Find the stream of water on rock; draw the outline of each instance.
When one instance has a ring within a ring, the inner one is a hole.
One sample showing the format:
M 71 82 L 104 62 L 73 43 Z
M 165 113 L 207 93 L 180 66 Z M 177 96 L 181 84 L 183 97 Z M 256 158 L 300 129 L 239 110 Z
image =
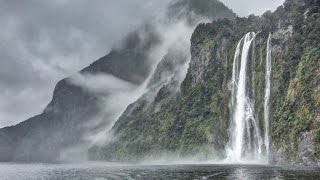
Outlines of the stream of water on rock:
M 267 45 L 267 50 L 266 65 L 265 84 L 265 88 L 264 107 L 264 116 L 265 128 L 264 141 L 266 149 L 266 156 L 269 157 L 270 136 L 269 134 L 270 116 L 270 103 L 271 85 L 271 80 L 272 62 L 272 49 L 271 44 L 272 34 L 269 34 Z

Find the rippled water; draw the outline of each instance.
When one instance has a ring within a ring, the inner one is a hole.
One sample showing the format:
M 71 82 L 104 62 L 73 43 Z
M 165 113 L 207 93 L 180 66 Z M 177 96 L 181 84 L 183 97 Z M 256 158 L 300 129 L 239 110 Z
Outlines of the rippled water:
M 51 179 L 53 180 L 70 179 L 94 179 L 98 180 L 107 179 L 169 179 L 197 179 L 201 180 L 208 179 L 288 179 L 320 179 L 320 170 L 317 168 L 305 168 L 283 167 L 248 165 L 126 165 L 106 163 L 93 163 L 71 164 L 22 164 L 0 163 L 0 179 L 7 180 Z

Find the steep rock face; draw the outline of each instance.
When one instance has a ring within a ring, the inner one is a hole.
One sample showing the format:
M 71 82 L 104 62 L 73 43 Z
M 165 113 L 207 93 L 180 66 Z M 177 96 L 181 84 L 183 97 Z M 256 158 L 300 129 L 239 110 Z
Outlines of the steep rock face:
M 183 145 L 180 150 L 190 155 L 190 151 L 195 151 L 201 149 L 195 141 L 191 142 L 187 141 L 188 132 L 184 135 L 183 130 L 175 126 L 173 122 L 183 114 L 184 110 L 176 111 L 179 107 L 174 103 L 179 95 L 179 91 L 181 83 L 184 78 L 186 73 L 187 63 L 190 59 L 184 49 L 174 48 L 169 49 L 168 53 L 163 59 L 157 67 L 153 76 L 150 80 L 148 87 L 148 92 L 141 97 L 138 101 L 130 105 L 114 126 L 111 133 L 116 135 L 120 135 L 118 142 L 113 142 L 106 147 L 101 147 L 97 146 L 91 149 L 90 155 L 94 159 L 108 159 L 116 160 L 135 159 L 134 155 L 141 157 L 147 154 L 169 153 L 174 151 L 178 146 Z M 189 21 L 189 26 L 194 26 L 195 22 L 199 22 L 199 19 L 217 19 L 222 18 L 235 19 L 235 14 L 220 2 L 213 0 L 207 0 L 201 1 L 195 0 L 189 1 L 173 1 L 168 11 L 168 17 L 175 17 L 169 20 L 179 21 L 181 19 Z M 159 124 L 160 118 L 164 120 L 160 125 L 162 127 L 161 131 L 163 136 L 159 136 Z M 185 103 L 185 99 L 179 103 L 184 103 L 185 108 L 192 109 Z M 176 143 L 182 135 L 186 138 L 181 139 L 181 144 Z M 170 136 L 174 136 L 175 140 L 170 140 Z M 148 125 L 139 125 L 147 122 Z M 170 105 L 172 102 L 176 107 Z M 170 128 L 172 132 L 167 132 Z M 141 149 L 142 145 L 146 148 Z M 196 148 L 188 148 L 193 146 Z M 146 140 L 144 137 L 148 137 Z
M 118 139 L 102 147 L 96 147 L 91 150 L 92 159 L 101 158 L 115 160 L 134 160 L 149 156 L 156 157 L 170 153 L 176 153 L 182 156 L 194 155 L 199 154 L 203 157 L 214 156 L 224 157 L 225 147 L 228 140 L 229 112 L 229 98 L 230 94 L 229 83 L 231 79 L 232 63 L 236 44 L 244 34 L 251 31 L 260 32 L 256 40 L 256 52 L 253 58 L 256 62 L 255 75 L 256 98 L 259 102 L 263 102 L 264 91 L 265 73 L 266 43 L 269 33 L 273 33 L 272 40 L 272 74 L 271 121 L 272 153 L 271 162 L 276 163 L 294 163 L 312 165 L 319 163 L 320 128 L 319 119 L 320 104 L 319 97 L 320 41 L 319 0 L 298 0 L 292 1 L 288 0 L 273 13 L 267 12 L 261 17 L 250 16 L 246 18 L 238 18 L 234 21 L 225 20 L 207 24 L 200 24 L 194 32 L 191 41 L 191 61 L 187 75 L 181 86 L 181 92 L 170 96 L 166 95 L 167 86 L 162 87 L 152 103 L 148 105 L 130 106 L 130 113 L 125 113 L 119 120 L 113 129 Z M 263 122 L 263 103 L 256 105 L 258 119 Z
M 161 88 L 154 99 L 150 104 L 141 103 L 137 106 L 133 105 L 127 109 L 128 113 L 124 113 L 113 128 L 113 133 L 118 136 L 117 140 L 105 146 L 91 149 L 91 156 L 95 159 L 122 160 L 135 160 L 150 156 L 156 158 L 172 154 L 177 154 L 177 156 L 185 157 L 197 155 L 202 158 L 216 154 L 223 154 L 224 147 L 227 142 L 228 126 L 228 98 L 229 96 L 227 84 L 230 69 L 226 65 L 226 57 L 221 55 L 229 48 L 220 46 L 232 38 L 229 33 L 226 34 L 218 29 L 224 28 L 224 22 L 229 26 L 229 21 L 220 21 L 209 26 L 203 24 L 197 27 L 191 39 L 191 61 L 189 70 L 186 78 L 181 85 L 181 92 L 173 94 L 168 94 L 170 86 L 166 85 Z M 206 70 L 201 77 L 194 77 L 199 74 L 191 71 L 201 71 L 202 68 Z M 193 68 L 193 64 L 208 62 L 208 66 L 199 65 Z M 200 66 L 200 70 L 195 68 Z
M 320 80 L 320 76 L 317 72 L 320 66 L 319 45 L 319 6 L 318 1 L 301 1 L 287 1 L 283 10 L 278 10 L 279 17 L 284 16 L 284 13 L 288 14 L 286 18 L 290 20 L 290 25 L 286 28 L 275 30 L 276 34 L 282 34 L 283 40 L 275 39 L 276 46 L 274 46 L 274 50 L 279 57 L 275 60 L 273 80 L 272 115 L 272 134 L 274 154 L 274 161 L 280 163 L 296 163 L 310 165 L 316 165 L 319 161 L 319 155 L 318 148 L 320 143 L 317 139 L 317 133 L 320 126 L 316 119 L 319 114 L 319 102 L 318 95 L 316 88 Z M 291 34 L 289 39 L 285 38 L 287 33 Z M 280 50 L 280 45 L 283 48 Z

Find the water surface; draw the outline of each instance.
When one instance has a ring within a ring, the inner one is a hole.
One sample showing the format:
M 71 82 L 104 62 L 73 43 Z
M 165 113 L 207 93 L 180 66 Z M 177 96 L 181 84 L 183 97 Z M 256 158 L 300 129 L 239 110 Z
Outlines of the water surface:
M 102 180 L 107 179 L 115 180 L 122 179 L 190 179 L 206 180 L 204 179 L 277 179 L 320 179 L 320 171 L 318 168 L 284 167 L 253 165 L 138 165 L 106 163 L 92 163 L 70 164 L 24 164 L 4 163 L 0 163 L 0 180 L 29 180 L 48 179 L 52 180 L 71 179 L 75 179 L 79 180 L 86 179 Z

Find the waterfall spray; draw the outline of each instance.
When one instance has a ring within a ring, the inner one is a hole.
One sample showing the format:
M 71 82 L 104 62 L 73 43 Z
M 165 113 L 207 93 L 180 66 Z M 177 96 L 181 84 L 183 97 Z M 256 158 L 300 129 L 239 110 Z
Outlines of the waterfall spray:
M 270 139 L 269 136 L 269 127 L 270 121 L 269 123 L 270 115 L 269 105 L 270 103 L 271 81 L 272 59 L 272 53 L 271 42 L 272 34 L 269 34 L 267 45 L 267 50 L 266 65 L 265 84 L 265 88 L 264 107 L 264 119 L 265 127 L 264 142 L 266 147 L 266 151 L 267 157 L 269 154 Z

